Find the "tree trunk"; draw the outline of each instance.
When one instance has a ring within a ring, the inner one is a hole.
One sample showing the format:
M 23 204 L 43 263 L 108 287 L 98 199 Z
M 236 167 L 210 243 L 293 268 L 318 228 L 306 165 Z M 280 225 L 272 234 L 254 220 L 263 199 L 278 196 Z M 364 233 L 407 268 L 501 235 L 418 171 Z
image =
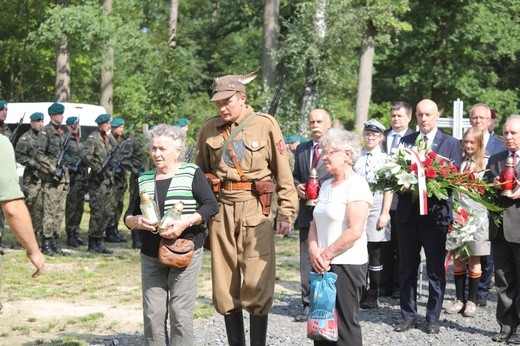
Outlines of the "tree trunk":
M 280 0 L 266 0 L 264 10 L 264 38 L 263 36 L 264 43 L 262 55 L 262 75 L 268 85 L 273 86 L 276 84 L 276 54 L 278 43 L 277 37 L 278 27 Z
M 375 53 L 375 37 L 376 31 L 374 26 L 370 23 L 367 27 L 361 48 L 359 72 L 358 77 L 358 82 L 356 106 L 355 119 L 355 125 L 358 130 L 363 129 L 363 124 L 367 121 L 372 88 L 372 82 L 373 64 Z
M 168 44 L 170 48 L 175 48 L 176 46 L 176 34 L 177 22 L 178 10 L 179 0 L 171 0 L 170 16 L 169 23 L 169 27 Z
M 113 41 L 109 40 L 103 53 L 103 59 L 101 67 L 100 99 L 100 105 L 104 107 L 109 114 L 113 114 L 113 90 L 114 68 L 114 56 Z M 112 0 L 100 0 L 103 7 L 103 16 L 109 16 L 112 11 Z
M 307 129 L 307 116 L 308 114 L 316 104 L 319 96 L 315 88 L 315 73 L 316 73 L 312 59 L 316 59 L 320 57 L 316 56 L 307 61 L 306 75 L 306 79 L 300 112 L 300 133 L 306 133 Z M 326 16 L 327 0 L 318 0 L 315 14 L 314 25 L 318 39 L 317 43 L 318 47 L 326 36 L 327 27 Z M 315 50 L 320 52 L 319 47 Z
M 62 44 L 58 44 L 56 48 L 56 70 L 55 93 L 55 98 L 57 102 L 68 102 L 70 99 L 70 83 L 71 75 L 69 42 Z

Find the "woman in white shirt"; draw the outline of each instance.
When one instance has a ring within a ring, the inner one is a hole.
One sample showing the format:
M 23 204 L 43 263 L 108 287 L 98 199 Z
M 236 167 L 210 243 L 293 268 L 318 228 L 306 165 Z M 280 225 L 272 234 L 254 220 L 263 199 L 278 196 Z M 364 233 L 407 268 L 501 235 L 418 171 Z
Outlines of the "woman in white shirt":
M 369 210 L 373 202 L 373 198 L 366 180 L 353 171 L 353 165 L 357 159 L 361 150 L 358 136 L 351 132 L 340 129 L 331 129 L 321 138 L 320 146 L 327 171 L 334 177 L 324 182 L 319 193 L 318 201 L 313 213 L 314 219 L 311 223 L 309 233 L 309 249 L 310 259 L 313 270 L 320 274 L 329 271 L 336 273 L 338 277 L 336 283 L 337 292 L 336 301 L 336 307 L 338 318 L 338 341 L 334 343 L 323 341 L 315 341 L 314 345 L 362 345 L 361 329 L 358 318 L 360 299 L 365 288 L 368 258 L 367 241 L 365 226 Z

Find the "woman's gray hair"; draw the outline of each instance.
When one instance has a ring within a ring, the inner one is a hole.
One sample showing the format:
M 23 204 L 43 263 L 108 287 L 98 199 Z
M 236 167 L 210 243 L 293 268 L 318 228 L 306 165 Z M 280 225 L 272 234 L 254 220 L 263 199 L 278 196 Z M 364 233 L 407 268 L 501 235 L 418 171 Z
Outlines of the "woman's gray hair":
M 356 162 L 359 156 L 361 151 L 360 138 L 356 133 L 352 132 L 342 129 L 331 128 L 321 137 L 320 142 L 321 148 L 328 147 L 331 149 L 338 149 L 343 151 L 347 151 L 347 150 L 351 152 L 351 157 L 348 163 L 352 166 Z
M 178 126 L 174 126 L 165 124 L 160 124 L 153 127 L 148 133 L 148 137 L 150 144 L 154 138 L 161 137 L 166 137 L 171 138 L 174 142 L 175 147 L 180 150 L 179 161 L 183 161 L 185 157 L 186 149 L 186 131 L 182 129 Z

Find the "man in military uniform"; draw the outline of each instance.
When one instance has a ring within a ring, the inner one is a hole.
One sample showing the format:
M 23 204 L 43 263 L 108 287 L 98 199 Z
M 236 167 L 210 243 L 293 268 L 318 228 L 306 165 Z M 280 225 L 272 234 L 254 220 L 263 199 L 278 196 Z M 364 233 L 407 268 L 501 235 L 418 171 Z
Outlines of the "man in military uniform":
M 0 100 L 0 134 L 6 136 L 10 138 L 12 132 L 11 131 L 5 122 L 7 115 L 7 101 L 3 100 Z M 4 217 L 2 212 L 0 208 L 0 247 L 2 247 L 2 236 L 4 233 Z
M 56 254 L 64 255 L 66 254 L 57 243 L 57 239 L 61 234 L 61 224 L 63 220 L 65 211 L 65 203 L 68 190 L 69 180 L 69 175 L 66 167 L 59 167 L 58 162 L 60 156 L 62 152 L 68 150 L 64 146 L 67 135 L 61 128 L 61 124 L 63 120 L 64 106 L 59 103 L 53 103 L 48 109 L 48 113 L 51 119 L 49 123 L 43 127 L 38 136 L 36 144 L 36 160 L 42 166 L 38 176 L 41 180 L 42 190 L 43 217 L 42 226 L 42 252 L 47 255 L 52 256 Z
M 245 345 L 242 309 L 246 309 L 250 314 L 250 335 L 251 345 L 265 345 L 267 332 L 268 314 L 272 306 L 275 280 L 275 254 L 272 222 L 269 214 L 270 192 L 277 191 L 278 203 L 276 229 L 279 234 L 288 234 L 291 230 L 291 221 L 296 209 L 297 199 L 282 133 L 276 120 L 268 114 L 255 112 L 246 102 L 245 85 L 257 75 L 251 74 L 246 76 L 229 75 L 214 80 L 212 99 L 220 115 L 210 119 L 203 125 L 197 145 L 198 151 L 195 162 L 203 171 L 214 175 L 213 181 L 220 180 L 221 187 L 218 196 L 220 211 L 209 223 L 212 263 L 213 302 L 217 311 L 224 316 L 229 345 Z
M 111 122 L 111 132 L 108 136 L 111 143 L 112 147 L 119 146 L 113 160 L 111 162 L 111 166 L 114 171 L 114 187 L 113 194 L 117 197 L 112 200 L 113 204 L 110 206 L 112 215 L 111 219 L 106 230 L 104 239 L 106 242 L 117 243 L 128 241 L 120 233 L 118 229 L 119 222 L 122 214 L 124 201 L 124 195 L 128 187 L 127 180 L 127 176 L 125 167 L 126 163 L 126 159 L 125 155 L 127 150 L 126 139 L 123 135 L 125 127 L 123 118 L 114 118 Z
M 88 191 L 87 172 L 85 167 L 82 163 L 81 156 L 81 151 L 84 144 L 79 135 L 80 129 L 79 119 L 75 115 L 67 118 L 66 123 L 67 129 L 71 136 L 67 152 L 65 156 L 70 178 L 69 190 L 67 195 L 65 213 L 65 219 L 66 225 L 65 229 L 67 234 L 67 245 L 73 247 L 78 247 L 86 244 L 84 240 L 79 236 L 80 226 L 84 209 L 85 195 Z
M 88 181 L 89 188 L 91 216 L 89 221 L 88 242 L 88 250 L 99 253 L 110 254 L 114 251 L 108 249 L 102 244 L 102 240 L 104 233 L 113 217 L 111 209 L 106 206 L 112 204 L 112 199 L 116 195 L 113 193 L 114 187 L 114 171 L 109 167 L 103 168 L 103 164 L 112 151 L 112 145 L 108 137 L 108 132 L 110 129 L 111 114 L 101 114 L 94 120 L 98 125 L 98 129 L 92 132 L 88 137 L 83 148 L 82 155 L 82 162 L 91 169 Z
M 37 112 L 30 115 L 30 129 L 22 135 L 17 143 L 15 152 L 16 156 L 16 162 L 25 166 L 23 177 L 23 189 L 26 204 L 30 213 L 36 235 L 43 236 L 42 230 L 43 210 L 41 184 L 39 177 L 39 173 L 41 166 L 36 159 L 36 144 L 38 135 L 43 126 L 44 113 Z

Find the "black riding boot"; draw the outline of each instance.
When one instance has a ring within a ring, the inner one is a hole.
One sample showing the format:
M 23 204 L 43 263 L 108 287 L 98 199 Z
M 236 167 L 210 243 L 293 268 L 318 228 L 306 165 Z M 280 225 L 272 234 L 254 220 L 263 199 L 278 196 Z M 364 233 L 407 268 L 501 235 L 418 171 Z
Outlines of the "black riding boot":
M 133 230 L 131 231 L 132 241 L 132 248 L 136 249 L 140 249 L 141 247 L 141 231 L 137 230 Z
M 242 310 L 239 310 L 224 316 L 227 336 L 228 340 L 228 344 L 231 346 L 246 346 L 245 340 L 245 336 Z
M 266 338 L 268 322 L 268 315 L 250 315 L 250 342 L 251 346 L 266 346 Z

